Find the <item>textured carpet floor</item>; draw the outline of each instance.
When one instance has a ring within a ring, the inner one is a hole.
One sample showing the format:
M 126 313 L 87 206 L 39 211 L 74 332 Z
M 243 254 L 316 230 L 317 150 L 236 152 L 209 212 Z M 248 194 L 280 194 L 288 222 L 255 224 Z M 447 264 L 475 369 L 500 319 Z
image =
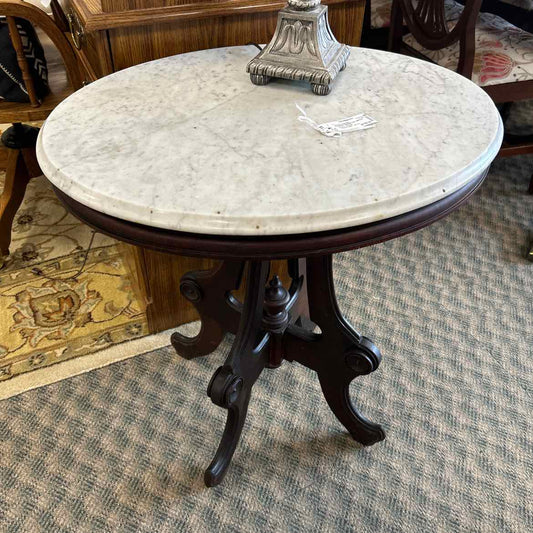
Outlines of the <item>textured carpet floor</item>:
M 224 484 L 214 489 L 203 488 L 202 475 L 217 446 L 226 415 L 205 396 L 206 386 L 229 346 L 200 361 L 181 361 L 167 348 L 4 401 L 0 422 L 0 530 L 8 532 L 296 532 L 533 532 L 533 357 L 533 265 L 523 260 L 533 223 L 533 198 L 525 193 L 533 162 L 531 156 L 497 161 L 483 188 L 470 203 L 447 218 L 415 234 L 374 247 L 336 256 L 335 267 L 340 306 L 354 325 L 381 346 L 385 361 L 376 373 L 353 382 L 352 395 L 365 414 L 385 427 L 388 439 L 370 448 L 357 447 L 329 411 L 313 373 L 295 364 L 265 372 L 256 385 L 243 438 Z

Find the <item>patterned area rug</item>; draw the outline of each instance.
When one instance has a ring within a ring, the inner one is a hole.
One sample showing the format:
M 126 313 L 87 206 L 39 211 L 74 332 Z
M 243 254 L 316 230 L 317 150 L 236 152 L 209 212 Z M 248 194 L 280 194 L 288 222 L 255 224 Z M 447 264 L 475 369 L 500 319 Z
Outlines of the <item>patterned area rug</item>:
M 0 393 L 7 380 L 25 373 L 113 346 L 126 341 L 147 335 L 147 324 L 142 304 L 135 295 L 116 241 L 99 234 L 93 235 L 92 230 L 67 213 L 54 194 L 45 178 L 41 177 L 31 181 L 24 202 L 15 219 L 11 252 L 5 267 L 0 272 Z M 3 186 L 4 173 L 0 177 L 0 191 Z
M 443 220 L 415 234 L 363 250 L 338 255 L 335 261 L 336 283 L 341 307 L 350 320 L 381 347 L 385 359 L 376 373 L 354 381 L 351 394 L 365 415 L 385 426 L 387 440 L 365 449 L 355 444 L 328 410 L 313 372 L 288 363 L 261 376 L 255 388 L 243 437 L 223 485 L 213 489 L 203 488 L 202 475 L 217 446 L 225 418 L 223 410 L 213 405 L 204 394 L 211 375 L 224 359 L 229 343 L 207 358 L 185 362 L 168 347 L 4 401 L 0 413 L 0 512 L 4 532 L 236 532 L 359 532 L 525 533 L 533 531 L 533 265 L 524 259 L 533 225 L 533 197 L 525 193 L 533 165 L 532 156 L 498 160 L 481 190 L 470 203 Z

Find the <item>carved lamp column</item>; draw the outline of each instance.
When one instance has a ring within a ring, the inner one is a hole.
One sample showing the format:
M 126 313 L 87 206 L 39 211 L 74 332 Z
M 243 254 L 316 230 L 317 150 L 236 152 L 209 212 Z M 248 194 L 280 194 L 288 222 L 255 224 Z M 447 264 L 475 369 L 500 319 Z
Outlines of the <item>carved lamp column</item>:
M 328 7 L 320 4 L 320 0 L 288 0 L 288 5 L 279 12 L 276 30 L 271 42 L 246 66 L 253 84 L 265 85 L 273 78 L 308 81 L 314 93 L 320 95 L 327 95 L 330 91 L 330 84 L 341 70 L 345 68 L 350 51 L 347 45 L 339 43 L 335 38 L 330 27 L 327 15 Z

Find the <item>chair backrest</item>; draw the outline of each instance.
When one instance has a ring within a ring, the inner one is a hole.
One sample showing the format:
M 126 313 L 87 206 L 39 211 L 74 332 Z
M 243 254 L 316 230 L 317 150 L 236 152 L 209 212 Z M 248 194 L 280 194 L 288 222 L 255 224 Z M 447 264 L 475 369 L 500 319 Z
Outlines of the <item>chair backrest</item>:
M 430 50 L 438 50 L 449 46 L 459 41 L 460 45 L 460 57 L 457 72 L 471 78 L 473 66 L 475 47 L 475 27 L 481 5 L 483 0 L 466 0 L 461 14 L 451 29 L 446 20 L 445 0 L 393 0 L 389 44 L 389 50 L 399 52 L 402 47 L 403 26 L 406 26 L 408 30 L 421 46 Z
M 37 96 L 34 83 L 26 57 L 24 53 L 22 39 L 18 29 L 16 19 L 25 19 L 34 26 L 38 26 L 50 39 L 61 55 L 69 81 L 75 91 L 82 86 L 82 78 L 80 74 L 79 65 L 74 52 L 68 40 L 53 19 L 43 11 L 30 3 L 19 0 L 0 0 L 0 16 L 5 16 L 8 24 L 10 37 L 17 56 L 17 61 L 22 73 L 24 82 L 32 107 L 38 107 L 41 103 Z

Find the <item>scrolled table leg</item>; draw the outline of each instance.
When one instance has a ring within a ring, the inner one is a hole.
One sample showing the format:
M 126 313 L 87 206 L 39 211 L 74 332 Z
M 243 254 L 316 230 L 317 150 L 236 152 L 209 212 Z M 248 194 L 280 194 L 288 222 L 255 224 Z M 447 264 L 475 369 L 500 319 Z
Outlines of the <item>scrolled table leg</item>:
M 350 433 L 355 440 L 365 445 L 369 445 L 384 439 L 386 435 L 380 426 L 371 422 L 358 412 L 351 401 L 349 391 L 350 383 L 355 377 L 370 373 L 377 369 L 381 360 L 381 352 L 370 340 L 356 332 L 343 316 L 336 301 L 332 269 L 332 257 L 327 255 L 320 257 L 307 259 L 306 277 L 311 321 L 320 328 L 320 333 L 312 332 L 296 325 L 290 326 L 284 339 L 285 359 L 294 360 L 316 371 L 325 398 L 334 414 Z
M 270 265 L 270 261 L 251 261 L 248 267 L 246 293 L 240 323 L 234 343 L 224 365 L 216 371 L 208 387 L 208 394 L 214 403 L 228 410 L 227 420 L 222 438 L 214 458 L 205 473 L 204 479 L 207 486 L 211 487 L 219 484 L 223 479 L 240 438 L 246 415 L 253 385 L 269 361 L 269 351 L 268 346 L 269 334 L 262 333 L 263 308 L 266 282 L 268 277 Z
M 385 433 L 379 425 L 371 422 L 356 410 L 350 398 L 349 385 L 355 377 L 368 374 L 376 370 L 381 360 L 381 355 L 375 345 L 365 337 L 361 337 L 361 344 L 356 344 L 346 353 L 344 362 L 333 366 L 334 371 L 326 372 L 318 372 L 319 381 L 326 401 L 337 418 L 346 428 L 355 440 L 364 445 L 370 445 L 385 439 Z
M 180 293 L 194 305 L 200 315 L 201 323 L 200 331 L 196 337 L 187 337 L 177 332 L 173 333 L 171 337 L 171 342 L 178 354 L 186 359 L 191 359 L 211 353 L 219 346 L 226 332 L 236 333 L 240 317 L 240 310 L 237 303 L 229 297 L 230 292 L 239 288 L 242 278 L 244 262 L 240 261 L 225 261 L 218 266 L 210 270 L 189 272 L 182 277 L 180 284 Z

